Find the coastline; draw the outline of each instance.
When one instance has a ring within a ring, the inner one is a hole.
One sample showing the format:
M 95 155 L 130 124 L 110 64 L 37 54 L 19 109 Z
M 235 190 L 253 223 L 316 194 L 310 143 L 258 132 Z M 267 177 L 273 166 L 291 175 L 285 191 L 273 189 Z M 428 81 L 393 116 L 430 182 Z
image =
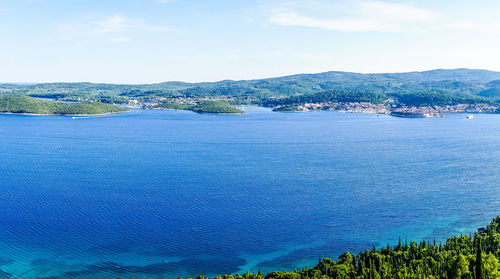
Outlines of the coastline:
M 33 116 L 59 116 L 78 117 L 83 117 L 102 116 L 114 114 L 124 113 L 128 113 L 131 111 L 129 110 L 126 111 L 115 112 L 96 114 L 46 114 L 26 113 L 22 113 L 4 112 L 0 112 L 0 115 L 14 115 Z
M 403 107 L 391 108 L 390 106 L 367 103 L 361 103 L 353 102 L 351 103 L 341 103 L 329 104 L 313 103 L 296 106 L 297 109 L 289 110 L 280 110 L 283 106 L 270 107 L 256 105 L 259 107 L 270 108 L 273 112 L 284 113 L 291 113 L 317 111 L 334 111 L 342 113 L 380 114 L 403 118 L 446 118 L 446 114 L 472 113 L 477 114 L 500 114 L 499 108 L 491 106 L 487 109 L 481 108 L 476 108 L 472 105 L 468 104 L 461 104 L 453 106 L 440 107 L 436 106 L 414 107 Z M 0 115 L 13 115 L 36 116 L 57 116 L 80 117 L 93 117 L 104 116 L 114 114 L 127 113 L 131 111 L 127 109 L 126 111 L 115 112 L 96 114 L 48 114 L 26 113 L 0 112 Z M 199 114 L 228 115 L 241 115 L 246 113 L 245 111 L 232 113 L 206 112 L 183 109 L 178 109 L 154 107 L 148 108 L 141 108 L 147 110 L 174 111 L 190 111 Z
M 197 111 L 189 109 L 176 109 L 168 108 L 155 107 L 151 108 L 145 108 L 148 109 L 156 110 L 169 111 L 190 111 L 194 113 L 203 114 L 208 114 L 227 115 L 241 115 L 246 113 L 244 111 L 240 112 L 229 113 L 225 112 L 213 112 Z

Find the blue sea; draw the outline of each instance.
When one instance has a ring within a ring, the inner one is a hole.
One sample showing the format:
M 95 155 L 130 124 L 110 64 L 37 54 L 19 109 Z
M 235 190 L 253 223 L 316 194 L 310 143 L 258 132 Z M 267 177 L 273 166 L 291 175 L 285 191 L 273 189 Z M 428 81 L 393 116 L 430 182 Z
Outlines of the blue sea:
M 335 112 L 280 113 L 257 107 L 245 107 L 245 115 L 216 115 L 177 111 L 135 110 L 131 112 L 100 117 L 76 118 L 61 116 L 36 116 L 0 115 L 0 278 L 171 278 L 221 274 L 293 269 L 315 265 L 320 257 L 336 257 L 345 251 L 355 252 L 397 243 L 398 239 L 441 241 L 452 235 L 472 233 L 500 213 L 500 115 L 480 114 L 469 120 L 464 114 L 449 114 L 447 118 L 410 119 L 371 114 L 346 114 Z

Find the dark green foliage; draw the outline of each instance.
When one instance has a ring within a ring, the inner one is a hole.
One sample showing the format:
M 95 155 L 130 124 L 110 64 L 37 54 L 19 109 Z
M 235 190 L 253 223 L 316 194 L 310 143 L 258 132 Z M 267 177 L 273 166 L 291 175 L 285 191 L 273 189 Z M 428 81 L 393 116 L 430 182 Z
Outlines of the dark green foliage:
M 481 239 L 479 236 L 476 241 L 476 259 L 475 272 L 476 276 L 475 279 L 483 279 L 482 257 L 482 250 Z
M 38 98 L 55 99 L 62 99 L 68 96 L 68 94 L 64 93 L 37 93 L 39 94 L 33 93 L 35 94 L 29 94 L 29 96 Z
M 426 92 L 392 94 L 400 102 L 406 105 L 411 106 L 434 106 L 432 105 L 441 106 L 463 104 L 493 103 L 492 101 L 482 97 L 466 94 L 454 94 L 442 92 L 436 92 L 424 91 Z
M 94 102 L 74 103 L 65 103 L 54 101 L 44 100 L 22 95 L 6 95 L 0 97 L 0 112 L 7 113 L 17 113 L 40 114 L 80 115 L 95 115 L 128 111 L 125 109 L 114 105 Z
M 111 95 L 110 96 L 106 95 L 99 95 L 94 98 L 94 101 L 103 103 L 114 104 L 124 104 L 128 103 L 129 99 L 124 97 Z
M 500 98 L 500 88 L 491 88 L 487 89 L 478 93 L 478 97 L 479 96 L 487 98 Z
M 273 111 L 284 112 L 298 112 L 303 110 L 296 105 L 284 105 L 284 106 L 277 108 L 273 109 Z
M 236 114 L 240 114 L 244 113 L 244 112 L 229 104 L 228 102 L 224 101 L 203 101 L 205 102 L 200 102 L 199 104 L 192 106 L 186 109 L 196 112 L 205 113 L 219 113 Z
M 178 110 L 190 110 L 196 112 L 203 113 L 236 114 L 241 114 L 245 112 L 238 109 L 226 101 L 218 100 L 213 101 L 202 101 L 195 105 L 189 105 L 177 103 L 166 101 L 153 106 L 153 108 L 167 109 Z
M 177 110 L 182 110 L 187 109 L 190 107 L 187 105 L 177 103 L 169 102 L 162 102 L 152 107 L 155 108 L 159 108 Z
M 264 279 L 373 279 L 377 278 L 398 279 L 402 278 L 421 279 L 427 278 L 442 279 L 462 278 L 467 279 L 500 279 L 500 265 L 498 260 L 500 256 L 500 215 L 486 228 L 480 228 L 474 237 L 468 236 L 457 236 L 449 238 L 444 245 L 426 242 L 401 244 L 401 240 L 395 248 L 388 247 L 363 251 L 357 255 L 353 255 L 347 252 L 341 255 L 337 261 L 326 258 L 320 260 L 318 264 L 312 269 L 305 268 L 300 271 L 296 270 L 291 272 L 269 272 Z M 219 279 L 226 278 L 262 278 L 262 273 L 252 274 L 247 272 L 244 276 L 240 275 L 228 275 L 216 277 Z

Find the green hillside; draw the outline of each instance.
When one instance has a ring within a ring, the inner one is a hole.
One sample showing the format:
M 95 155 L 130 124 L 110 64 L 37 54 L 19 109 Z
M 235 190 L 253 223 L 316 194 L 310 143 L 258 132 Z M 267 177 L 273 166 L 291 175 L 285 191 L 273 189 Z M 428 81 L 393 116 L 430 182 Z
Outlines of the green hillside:
M 251 80 L 226 80 L 215 82 L 188 83 L 184 82 L 168 82 L 153 84 L 130 85 L 122 84 L 72 83 L 20 84 L 0 84 L 0 94 L 18 94 L 62 100 L 83 100 L 107 103 L 126 103 L 131 99 L 138 100 L 147 103 L 157 103 L 162 100 L 169 100 L 180 98 L 196 100 L 205 99 L 230 99 L 236 104 L 287 105 L 312 101 L 323 102 L 334 101 L 345 102 L 371 102 L 380 103 L 389 98 L 396 98 L 404 105 L 436 105 L 464 103 L 487 103 L 499 105 L 500 101 L 500 72 L 468 69 L 440 69 L 422 72 L 366 74 L 336 71 L 313 74 L 303 74 L 272 78 Z
M 76 83 L 54 83 L 23 85 L 0 84 L 0 92 L 16 93 L 42 97 L 60 98 L 71 96 L 83 96 L 97 99 L 114 97 L 116 101 L 120 101 L 115 97 L 130 98 L 173 97 L 212 97 L 223 96 L 235 98 L 241 100 L 250 99 L 255 100 L 317 93 L 329 91 L 344 91 L 375 94 L 377 93 L 394 94 L 412 93 L 425 91 L 427 92 L 476 95 L 496 85 L 495 81 L 500 80 L 500 72 L 466 69 L 454 69 L 446 70 L 435 70 L 420 72 L 373 74 L 366 74 L 335 71 L 315 74 L 303 74 L 273 78 L 253 80 L 242 80 L 238 81 L 228 80 L 213 82 L 190 83 L 180 82 L 167 82 L 155 84 L 130 85 L 116 84 Z
M 5 113 L 16 113 L 37 114 L 48 115 L 52 114 L 63 115 L 96 115 L 114 113 L 128 111 L 125 109 L 114 105 L 94 102 L 74 103 L 64 103 L 55 101 L 45 100 L 35 98 L 22 95 L 5 95 L 0 97 L 0 112 Z

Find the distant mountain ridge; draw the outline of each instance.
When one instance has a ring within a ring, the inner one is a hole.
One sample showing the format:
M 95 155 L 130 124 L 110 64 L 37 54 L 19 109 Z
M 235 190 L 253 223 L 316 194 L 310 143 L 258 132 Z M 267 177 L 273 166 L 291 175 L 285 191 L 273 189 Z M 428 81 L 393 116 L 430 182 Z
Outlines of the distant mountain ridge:
M 170 87 L 184 87 L 200 85 L 219 85 L 231 83 L 247 82 L 270 81 L 282 80 L 323 79 L 336 80 L 348 78 L 366 78 L 371 77 L 393 79 L 399 79 L 419 81 L 441 81 L 445 80 L 464 81 L 489 82 L 497 79 L 500 84 L 500 72 L 481 69 L 455 68 L 457 69 L 437 69 L 422 71 L 401 72 L 389 73 L 362 73 L 343 71 L 331 71 L 316 73 L 307 73 L 257 79 L 229 80 L 224 80 L 209 82 L 194 82 L 172 81 L 167 81 L 159 83 L 143 84 L 129 84 L 107 83 L 77 82 L 58 82 L 40 83 L 26 82 L 20 83 L 0 82 L 0 85 L 29 86 L 43 84 L 92 85 L 111 85 L 134 86 L 157 85 L 164 85 Z
M 423 71 L 418 71 L 395 73 L 362 73 L 338 71 L 331 71 L 319 73 L 305 74 L 301 74 L 272 78 L 262 80 L 280 80 L 315 79 L 328 79 L 332 80 L 350 78 L 376 78 L 401 79 L 411 81 L 441 81 L 445 80 L 462 81 L 468 81 L 487 82 L 500 79 L 500 72 L 490 71 L 491 70 L 474 69 L 459 68 L 455 69 L 438 69 Z
M 231 98 L 239 101 L 248 100 L 252 102 L 272 98 L 279 98 L 332 91 L 344 91 L 371 94 L 385 94 L 389 95 L 423 93 L 461 95 L 469 95 L 497 100 L 500 96 L 500 72 L 485 70 L 458 68 L 460 69 L 440 69 L 417 72 L 389 73 L 373 73 L 369 74 L 335 71 L 320 73 L 291 75 L 287 76 L 248 80 L 226 80 L 211 82 L 192 83 L 176 81 L 170 81 L 161 83 L 132 85 L 128 84 L 112 84 L 81 82 L 77 83 L 8 84 L 0 84 L 0 94 L 16 93 L 42 97 L 65 98 L 92 98 L 103 101 L 116 102 L 130 98 L 142 99 L 183 97 L 202 98 Z

